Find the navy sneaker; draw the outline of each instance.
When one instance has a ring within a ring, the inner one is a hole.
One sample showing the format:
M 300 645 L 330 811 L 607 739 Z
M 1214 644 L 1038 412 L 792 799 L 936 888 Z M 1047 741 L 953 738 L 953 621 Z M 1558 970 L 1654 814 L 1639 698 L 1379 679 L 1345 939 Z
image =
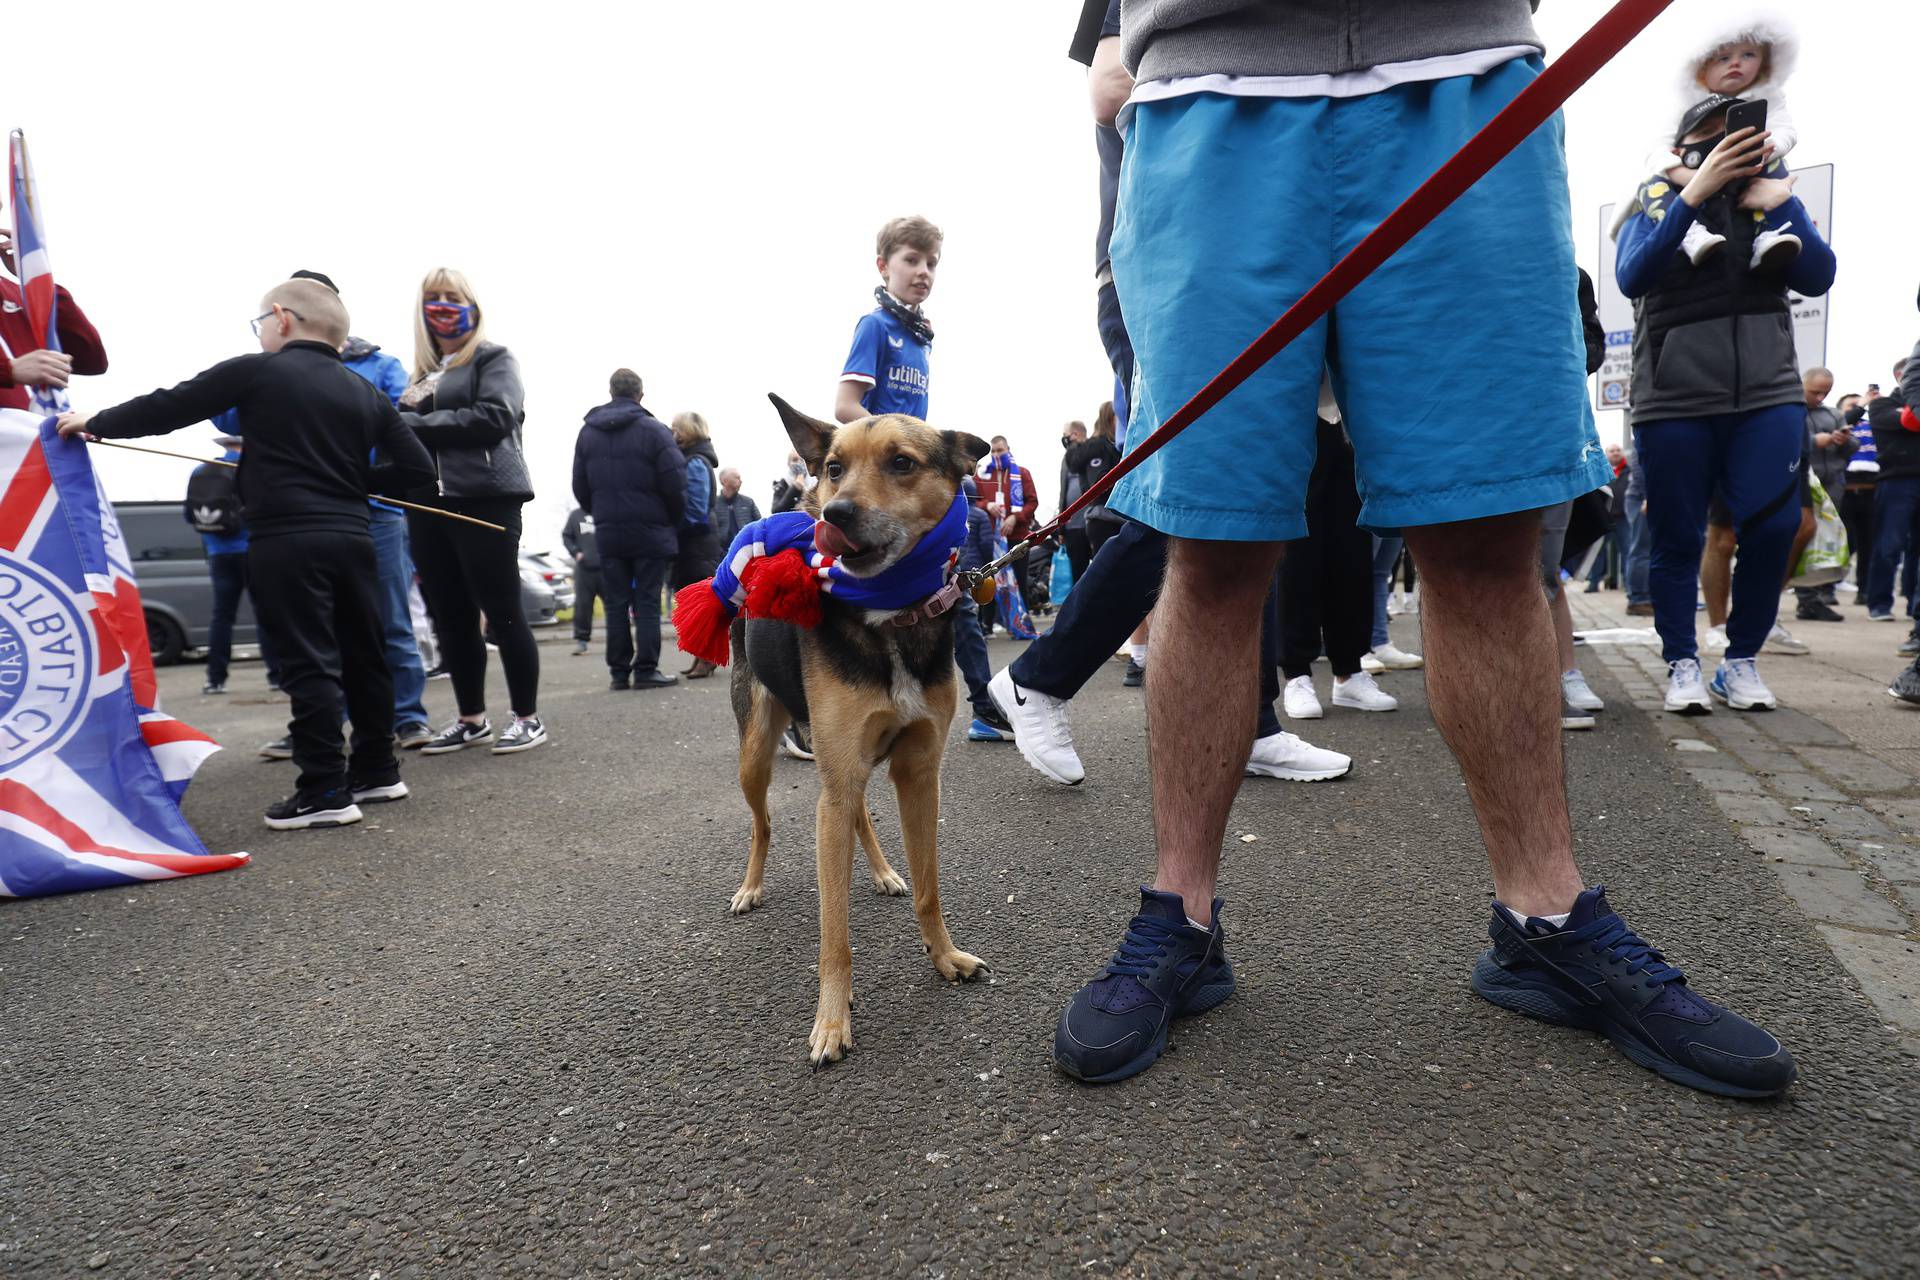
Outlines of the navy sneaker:
M 1053 1050 L 1053 1062 L 1064 1073 L 1089 1084 L 1119 1081 L 1149 1068 L 1165 1049 L 1173 1019 L 1205 1013 L 1223 1002 L 1235 992 L 1232 966 L 1225 956 L 1219 900 L 1213 903 L 1213 928 L 1201 930 L 1188 922 L 1180 896 L 1143 887 L 1140 913 L 1133 917 L 1117 952 L 1099 975 L 1077 992 L 1059 1020 Z
M 1480 957 L 1471 977 L 1474 991 L 1496 1005 L 1551 1023 L 1598 1031 L 1636 1063 L 1689 1087 L 1729 1097 L 1758 1098 L 1781 1095 L 1797 1077 L 1793 1059 L 1775 1037 L 1736 1014 L 1693 994 L 1680 970 L 1666 963 L 1661 953 L 1639 937 L 1607 904 L 1604 887 L 1593 887 L 1580 894 L 1564 927 L 1531 917 L 1523 930 L 1496 901 L 1489 933 L 1494 945 Z

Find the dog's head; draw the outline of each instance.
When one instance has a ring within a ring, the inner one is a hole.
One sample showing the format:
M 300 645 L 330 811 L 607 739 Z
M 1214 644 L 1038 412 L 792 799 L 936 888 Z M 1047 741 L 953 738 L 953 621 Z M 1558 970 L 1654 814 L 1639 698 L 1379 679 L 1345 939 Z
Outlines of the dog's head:
M 933 428 L 915 418 L 900 413 L 866 418 L 837 427 L 801 414 L 775 394 L 772 399 L 796 451 L 819 481 L 806 503 L 825 524 L 820 549 L 836 556 L 841 566 L 855 576 L 871 576 L 895 564 L 948 513 L 963 479 L 991 449 L 987 442 L 967 433 Z

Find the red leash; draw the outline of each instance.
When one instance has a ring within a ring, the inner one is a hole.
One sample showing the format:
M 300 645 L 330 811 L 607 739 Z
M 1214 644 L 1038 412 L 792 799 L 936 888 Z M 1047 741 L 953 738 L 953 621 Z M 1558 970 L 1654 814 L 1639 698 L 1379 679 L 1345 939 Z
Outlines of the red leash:
M 1289 343 L 1321 318 L 1342 298 L 1440 214 L 1564 104 L 1574 92 L 1628 45 L 1673 0 L 1622 0 L 1552 64 L 1232 362 L 1126 455 L 1095 484 L 1044 526 L 979 573 L 989 577 L 1020 551 L 1061 530 L 1076 511 L 1100 500 L 1122 478 L 1222 400 Z

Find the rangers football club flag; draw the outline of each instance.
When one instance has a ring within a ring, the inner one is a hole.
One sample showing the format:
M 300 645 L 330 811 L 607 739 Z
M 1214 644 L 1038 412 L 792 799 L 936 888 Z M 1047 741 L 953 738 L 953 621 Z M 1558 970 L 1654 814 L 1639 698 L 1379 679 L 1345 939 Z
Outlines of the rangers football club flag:
M 51 415 L 65 407 L 65 393 L 35 389 L 36 414 L 0 408 L 0 897 L 21 897 L 119 885 L 243 866 L 248 854 L 211 855 L 184 818 L 177 804 L 198 765 L 218 747 L 210 737 L 156 710 L 157 691 L 139 595 L 123 537 L 82 443 L 59 438 Z M 10 149 L 16 254 L 34 332 L 54 349 L 53 290 L 22 136 L 15 131 Z

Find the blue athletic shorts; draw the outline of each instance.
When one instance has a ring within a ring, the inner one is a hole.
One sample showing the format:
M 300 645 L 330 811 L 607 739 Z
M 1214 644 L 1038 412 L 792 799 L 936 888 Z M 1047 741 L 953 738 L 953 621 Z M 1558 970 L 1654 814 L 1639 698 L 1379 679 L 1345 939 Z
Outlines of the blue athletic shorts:
M 1356 449 L 1363 524 L 1391 530 L 1551 506 L 1610 480 L 1587 396 L 1562 125 L 1556 116 L 1239 389 L 1119 484 L 1110 505 L 1160 531 L 1193 539 L 1261 541 L 1304 537 L 1304 496 L 1314 460 L 1316 409 L 1323 366 L 1329 370 Z M 1130 444 L 1138 442 L 1203 386 L 1539 73 L 1539 59 L 1522 57 L 1481 75 L 1412 83 L 1353 98 L 1256 97 L 1201 93 L 1131 107 L 1111 261 L 1136 360 Z

